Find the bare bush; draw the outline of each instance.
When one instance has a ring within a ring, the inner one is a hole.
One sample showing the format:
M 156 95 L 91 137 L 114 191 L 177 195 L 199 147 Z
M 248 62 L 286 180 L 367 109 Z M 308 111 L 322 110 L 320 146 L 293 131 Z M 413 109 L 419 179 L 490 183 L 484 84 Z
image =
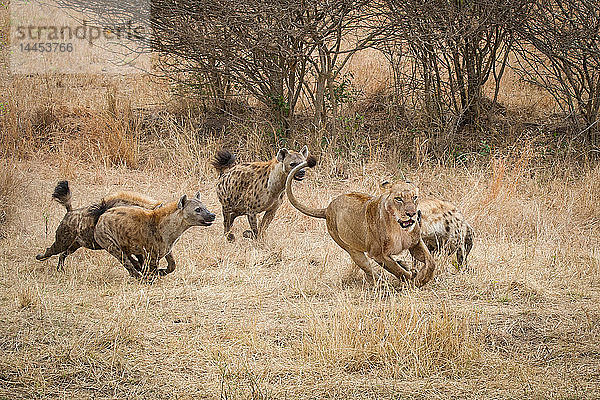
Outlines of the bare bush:
M 406 75 L 414 92 L 422 101 L 417 100 L 430 120 L 430 124 L 437 125 L 439 129 L 455 129 L 477 122 L 481 111 L 483 96 L 483 86 L 492 76 L 495 82 L 495 101 L 510 50 L 513 43 L 513 29 L 520 24 L 527 14 L 527 0 L 477 1 L 424 1 L 420 0 L 402 1 L 387 1 L 390 20 L 395 29 L 395 48 L 387 46 L 388 54 L 395 55 L 404 54 L 410 69 L 397 62 L 395 74 L 397 78 Z
M 585 133 L 588 142 L 596 146 L 600 145 L 600 128 L 599 124 L 600 110 L 600 8 L 595 0 L 538 0 L 534 2 L 531 16 L 519 32 L 517 51 L 520 69 L 526 80 L 542 88 L 552 95 L 560 108 L 569 115 L 569 119 L 581 134 Z

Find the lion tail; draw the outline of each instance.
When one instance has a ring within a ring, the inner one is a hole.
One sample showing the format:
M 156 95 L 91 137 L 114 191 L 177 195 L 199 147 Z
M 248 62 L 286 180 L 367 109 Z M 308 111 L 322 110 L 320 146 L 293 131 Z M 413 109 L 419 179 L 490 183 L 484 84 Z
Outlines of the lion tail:
M 297 209 L 304 214 L 312 217 L 326 219 L 326 208 L 320 209 L 310 208 L 310 207 L 303 205 L 297 200 L 293 194 L 291 189 L 291 185 L 293 178 L 297 172 L 306 167 L 313 168 L 316 164 L 316 158 L 312 156 L 309 156 L 306 161 L 300 164 L 293 169 L 288 175 L 286 182 L 286 193 L 288 198 L 293 206 Z

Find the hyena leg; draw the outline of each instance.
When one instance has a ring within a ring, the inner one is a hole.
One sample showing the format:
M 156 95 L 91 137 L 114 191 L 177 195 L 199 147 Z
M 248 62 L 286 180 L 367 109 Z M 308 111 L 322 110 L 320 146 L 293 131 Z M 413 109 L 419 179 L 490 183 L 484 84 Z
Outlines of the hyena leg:
M 142 269 L 138 259 L 137 261 L 131 254 L 127 254 L 123 252 L 118 243 L 109 233 L 97 226 L 94 235 L 95 241 L 110 254 L 122 263 L 132 277 L 141 278 L 141 275 L 138 269 Z
M 145 260 L 143 255 L 129 255 L 129 258 L 132 263 L 138 271 L 141 271 L 143 267 Z
M 64 262 L 67 256 L 68 256 L 74 252 L 79 248 L 81 247 L 79 243 L 75 242 L 65 251 L 60 254 L 59 259 L 57 266 L 57 271 L 64 271 Z
M 61 239 L 57 238 L 53 244 L 43 253 L 36 255 L 36 260 L 41 261 L 46 260 L 52 256 L 65 252 L 74 244 L 74 240 L 67 240 L 64 238 Z
M 471 228 L 468 229 L 464 237 L 463 237 L 457 250 L 457 262 L 460 267 L 466 266 L 468 268 L 466 259 L 472 248 L 473 244 L 473 236 Z
M 138 268 L 141 270 L 141 266 L 137 260 L 134 261 L 132 256 L 128 255 L 121 251 L 119 247 L 115 245 L 110 245 L 106 246 L 103 246 L 107 251 L 122 263 L 132 277 L 137 278 L 141 278 L 141 274 Z
M 259 237 L 264 237 L 266 230 L 272 221 L 274 217 L 279 206 L 278 204 L 278 206 L 273 208 L 266 211 L 261 220 L 258 232 L 259 232 Z
M 166 260 L 168 264 L 166 270 L 158 270 L 159 274 L 159 275 L 163 276 L 168 274 L 174 271 L 176 266 L 172 253 L 168 253 L 165 257 L 165 261 Z
M 77 229 L 73 229 L 68 223 L 63 220 L 56 230 L 54 243 L 42 253 L 38 254 L 36 257 L 37 260 L 42 261 L 47 259 L 54 255 L 62 253 L 66 251 L 75 243 L 77 236 Z
M 137 270 L 141 273 L 142 277 L 146 277 L 146 278 L 154 276 L 158 273 L 158 263 L 156 259 L 150 256 L 146 257 L 142 255 L 136 255 L 137 260 L 145 260 L 139 264 L 139 270 L 136 265 Z
M 464 266 L 464 248 L 462 244 L 460 245 L 459 245 L 456 251 L 457 261 L 458 268 L 460 268 Z
M 258 234 L 257 218 L 257 214 L 249 214 L 251 213 L 247 214 L 247 218 L 251 229 L 249 230 L 244 231 L 243 236 L 247 238 L 257 238 Z
M 127 257 L 129 261 L 134 267 L 136 270 L 143 274 L 145 268 L 147 270 L 146 261 L 143 255 L 135 254 L 128 254 Z
M 233 213 L 229 212 L 227 212 L 223 207 L 224 225 L 224 234 L 229 242 L 233 242 L 235 239 L 235 237 L 231 231 L 232 226 L 235 219 L 236 218 Z
M 154 275 L 158 273 L 158 260 L 149 255 L 148 257 L 144 257 L 144 255 L 135 255 L 139 263 L 139 269 L 136 265 L 136 269 L 142 273 L 142 275 Z

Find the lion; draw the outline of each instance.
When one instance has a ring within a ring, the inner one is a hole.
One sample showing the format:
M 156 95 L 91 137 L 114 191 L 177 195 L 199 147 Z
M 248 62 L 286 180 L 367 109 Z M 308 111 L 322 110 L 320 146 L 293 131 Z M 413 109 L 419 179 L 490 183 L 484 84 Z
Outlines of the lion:
M 435 264 L 432 256 L 421 238 L 418 205 L 419 190 L 412 182 L 383 183 L 381 193 L 377 196 L 360 193 L 349 193 L 341 195 L 332 200 L 326 208 L 319 209 L 311 208 L 300 203 L 292 193 L 291 184 L 296 173 L 307 166 L 311 168 L 316 165 L 316 159 L 310 157 L 296 167 L 289 173 L 286 182 L 286 193 L 292 205 L 305 215 L 326 220 L 327 229 L 333 240 L 348 253 L 354 262 L 365 272 L 367 279 L 372 282 L 375 276 L 367 257 L 372 259 L 402 281 L 413 280 L 417 287 L 422 287 L 434 276 Z M 399 254 L 408 249 L 412 256 L 423 263 L 424 267 L 420 271 L 410 270 L 401 261 L 397 261 L 391 256 Z

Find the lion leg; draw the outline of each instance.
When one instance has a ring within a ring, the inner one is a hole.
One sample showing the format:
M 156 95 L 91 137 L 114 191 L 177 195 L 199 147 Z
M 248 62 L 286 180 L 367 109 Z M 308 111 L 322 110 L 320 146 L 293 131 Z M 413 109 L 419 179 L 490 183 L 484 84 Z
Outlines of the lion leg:
M 255 213 L 248 213 L 247 216 L 248 222 L 250 226 L 250 230 L 248 230 L 244 231 L 243 235 L 245 238 L 249 238 L 254 239 L 258 237 L 258 233 L 257 216 Z
M 438 244 L 426 243 L 424 242 L 431 255 L 434 256 L 440 252 L 441 250 Z M 418 265 L 418 261 L 416 258 L 412 257 L 413 261 L 413 270 L 417 270 Z
M 399 280 L 403 281 L 414 278 L 414 273 L 406 268 L 400 263 L 395 260 L 390 256 L 382 255 L 383 256 L 374 259 L 385 269 L 389 272 L 396 276 Z
M 409 249 L 412 256 L 419 261 L 425 264 L 424 268 L 419 271 L 416 276 L 415 281 L 416 286 L 420 287 L 426 284 L 433 276 L 435 268 L 435 263 L 432 256 L 428 249 L 424 243 L 421 239 L 417 245 Z
M 371 267 L 369 260 L 363 252 L 348 250 L 346 250 L 349 254 L 353 261 L 365 272 L 366 278 L 368 282 L 372 283 L 379 277 L 375 273 Z

